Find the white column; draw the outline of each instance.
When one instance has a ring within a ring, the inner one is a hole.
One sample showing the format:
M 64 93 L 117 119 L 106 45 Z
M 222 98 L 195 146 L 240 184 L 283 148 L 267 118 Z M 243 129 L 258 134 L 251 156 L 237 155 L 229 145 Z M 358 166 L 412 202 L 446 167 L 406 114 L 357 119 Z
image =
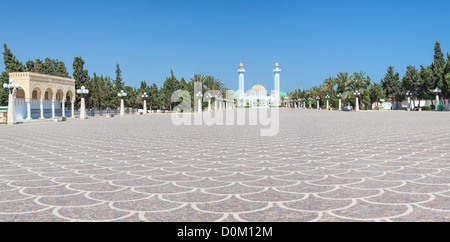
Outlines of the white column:
M 75 100 L 71 100 L 70 103 L 71 101 L 71 118 L 75 118 L 74 110 L 74 106 Z
M 245 92 L 244 89 L 244 78 L 245 68 L 244 70 L 243 65 L 241 62 L 238 70 L 239 76 L 239 93 L 242 94 Z
M 440 95 L 436 94 L 436 100 L 435 111 L 438 111 L 439 100 L 439 96 Z
M 65 117 L 65 104 L 66 100 L 61 100 L 62 115 L 62 117 Z
M 319 110 L 319 106 L 320 106 L 319 100 L 317 100 L 317 110 Z
M 356 98 L 355 111 L 359 111 L 359 99 L 357 96 Z
M 217 101 L 215 98 L 214 105 L 214 111 L 217 111 Z
M 326 109 L 329 110 L 329 100 L 327 98 Z
M 411 104 L 410 100 L 410 96 L 408 96 L 408 102 L 407 107 L 407 111 L 410 111 L 411 106 L 410 102 Z
M 27 120 L 31 120 L 31 99 L 26 99 L 27 111 L 27 118 L 26 118 Z
M 209 99 L 208 102 L 208 112 L 211 112 L 211 99 Z
M 341 98 L 339 98 L 339 106 L 338 107 L 340 112 L 342 106 L 341 103 Z
M 198 103 L 198 113 L 202 113 L 202 100 L 203 99 L 199 98 Z
M 147 114 L 147 106 L 146 99 L 144 99 L 144 105 L 143 110 L 144 114 Z
M 42 99 L 40 99 L 40 119 L 45 119 L 44 114 L 44 104 L 43 106 L 44 100 Z
M 10 125 L 15 124 L 16 122 L 15 105 L 15 101 L 13 93 L 8 89 L 9 95 L 8 105 L 7 120 L 7 124 Z
M 51 102 L 52 116 L 53 119 L 55 116 L 55 101 L 57 100 L 52 99 Z
M 125 115 L 124 110 L 124 101 L 122 97 L 121 99 L 120 114 L 120 116 L 124 116 Z
M 279 67 L 278 63 L 275 64 L 275 69 L 273 70 L 274 74 L 274 86 L 275 96 L 274 94 L 275 100 L 275 106 L 279 106 L 280 104 L 280 74 L 281 70 Z
M 86 117 L 85 101 L 85 98 L 83 97 L 81 97 L 80 113 L 80 119 L 85 119 Z

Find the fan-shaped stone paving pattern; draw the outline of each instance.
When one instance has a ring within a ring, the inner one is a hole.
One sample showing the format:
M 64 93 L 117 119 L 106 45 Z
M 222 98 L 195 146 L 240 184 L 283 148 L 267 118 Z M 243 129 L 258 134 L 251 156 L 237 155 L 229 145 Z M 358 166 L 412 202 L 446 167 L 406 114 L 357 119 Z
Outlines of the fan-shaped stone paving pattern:
M 211 126 L 176 126 L 172 124 L 170 115 L 162 114 L 81 120 L 69 120 L 65 122 L 35 122 L 12 126 L 0 125 L 1 142 L 0 161 L 0 221 L 400 221 L 450 221 L 450 112 L 365 112 L 355 113 L 281 109 L 280 114 L 280 126 L 278 135 L 271 137 L 260 137 L 260 126 L 251 125 Z

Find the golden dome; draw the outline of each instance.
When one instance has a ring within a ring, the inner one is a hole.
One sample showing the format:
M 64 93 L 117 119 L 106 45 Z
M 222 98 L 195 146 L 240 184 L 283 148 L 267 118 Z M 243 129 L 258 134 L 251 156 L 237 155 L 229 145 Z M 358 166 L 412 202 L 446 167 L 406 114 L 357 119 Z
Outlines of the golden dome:
M 276 61 L 275 67 L 279 67 L 278 61 L 277 63 Z
M 266 91 L 266 88 L 265 90 L 264 86 L 258 84 L 258 85 L 253 86 L 251 90 L 254 92 L 257 92 Z
M 242 67 L 243 67 L 243 63 L 241 62 L 239 66 Z

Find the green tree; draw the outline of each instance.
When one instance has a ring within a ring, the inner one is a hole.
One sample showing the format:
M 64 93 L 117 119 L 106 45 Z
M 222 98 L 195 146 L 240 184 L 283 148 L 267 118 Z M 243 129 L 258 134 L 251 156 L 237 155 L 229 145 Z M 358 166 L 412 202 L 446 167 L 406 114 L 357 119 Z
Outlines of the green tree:
M 24 72 L 26 71 L 26 67 L 18 60 L 16 58 L 13 54 L 11 50 L 7 47 L 6 42 L 4 45 L 4 51 L 3 51 L 5 70 L 1 73 L 0 82 L 0 86 L 1 86 L 5 83 L 9 83 L 9 73 L 12 72 Z M 5 88 L 1 87 L 0 90 L 0 106 L 4 106 L 8 105 L 8 92 Z
M 124 83 L 122 79 L 122 75 L 121 74 L 122 72 L 119 65 L 120 64 L 116 64 L 116 69 L 115 74 L 116 72 L 116 77 L 114 81 L 114 85 L 116 89 L 116 91 L 120 92 L 124 87 Z
M 90 78 L 88 74 L 88 70 L 85 70 L 84 67 L 85 61 L 80 57 L 75 57 L 73 63 L 73 79 L 75 79 L 75 86 L 76 90 L 80 89 L 81 87 L 82 86 L 89 87 Z M 81 99 L 80 95 L 76 95 L 76 102 L 77 108 L 79 108 Z
M 329 95 L 333 95 L 335 90 L 334 89 L 335 85 L 336 87 L 336 83 L 335 79 L 330 76 L 330 77 L 324 80 L 323 83 L 324 87 L 328 90 Z
M 55 73 L 57 62 L 54 60 L 49 58 L 45 58 L 41 65 L 39 65 L 39 73 L 44 74 L 51 75 L 55 75 Z
M 105 108 L 109 108 L 114 109 L 117 107 L 116 102 L 117 93 L 114 87 L 114 85 L 110 77 L 108 76 L 107 75 L 104 79 L 105 86 L 103 88 L 105 92 Z
M 437 41 L 434 48 L 434 60 L 431 66 L 432 72 L 433 70 L 433 75 L 435 83 L 435 87 L 438 87 L 444 76 L 445 61 L 444 56 L 441 50 L 439 41 L 438 43 Z
M 149 89 L 147 93 L 148 97 L 147 101 L 148 99 L 149 106 L 151 109 L 158 108 L 160 104 L 159 103 L 159 89 L 157 85 L 153 83 L 149 88 Z
M 59 61 L 57 59 L 56 66 L 54 73 L 55 76 L 63 77 L 68 78 L 70 77 L 66 67 L 64 63 L 65 62 Z
M 149 92 L 149 87 L 146 82 L 147 81 L 141 81 L 141 85 L 140 86 L 137 90 L 137 98 L 136 103 L 138 104 L 138 108 L 144 107 L 143 106 L 143 100 L 142 95 L 145 93 L 147 93 L 147 97 Z M 147 100 L 149 100 L 148 97 Z M 147 104 L 148 106 L 148 101 Z
M 171 101 L 171 97 L 174 91 L 178 90 L 179 85 L 179 81 L 177 79 L 174 75 L 172 69 L 171 72 L 171 76 L 166 78 L 166 79 L 163 85 L 162 92 L 162 97 L 161 104 L 166 107 L 167 110 L 169 106 L 171 111 L 172 109 L 176 104 L 172 103 Z
M 434 84 L 433 75 L 433 71 L 428 67 L 421 66 L 421 69 L 419 75 L 419 81 L 417 94 L 417 98 L 420 100 L 433 100 L 433 90 Z M 420 101 L 419 103 L 419 108 L 420 106 Z
M 408 91 L 411 93 L 413 102 L 415 107 L 415 101 L 414 101 L 418 94 L 419 86 L 419 78 L 420 76 L 418 71 L 414 66 L 409 65 L 407 68 L 406 72 L 401 81 L 401 85 L 403 92 L 407 92 Z
M 345 72 L 340 72 L 335 79 L 335 81 L 337 85 L 337 92 L 340 93 L 344 93 L 346 89 L 346 86 L 350 79 L 349 73 Z
M 362 105 L 361 108 L 364 109 L 371 109 L 371 102 L 369 89 L 363 89 L 362 93 L 361 94 L 361 101 Z
M 384 95 L 383 90 L 381 86 L 381 84 L 374 83 L 374 84 L 370 86 L 369 90 L 370 104 L 370 108 L 374 102 L 375 103 L 376 103 L 378 108 L 378 104 L 380 101 L 380 99 L 384 98 Z
M 400 82 L 399 73 L 394 72 L 394 68 L 395 67 L 389 66 L 387 70 L 387 72 L 384 78 L 382 79 L 381 83 L 383 90 L 385 93 L 387 98 L 390 99 L 392 103 L 392 107 L 394 107 L 394 102 L 399 99 L 398 98 L 401 93 L 401 87 Z
M 447 60 L 445 66 L 443 70 L 443 78 L 440 80 L 439 87 L 441 89 L 442 93 L 442 99 L 450 99 L 450 83 L 448 77 L 448 76 L 450 73 L 450 55 L 448 52 L 447 55 Z
M 94 71 L 93 77 L 89 80 L 91 80 L 90 87 L 90 98 L 91 102 L 89 107 L 101 109 L 99 108 L 104 108 L 106 103 L 106 91 L 104 87 L 106 86 L 105 79 L 101 76 L 97 76 L 95 72 Z
M 134 88 L 130 86 L 124 86 L 123 89 L 126 94 L 127 92 L 127 96 L 124 99 L 124 103 L 126 108 L 136 108 L 137 106 L 137 90 Z
M 39 59 L 34 60 L 36 61 L 29 60 L 26 62 L 26 66 L 27 72 L 36 72 L 35 68 L 37 64 L 38 67 L 38 71 L 39 70 L 39 66 L 43 65 L 42 64 L 42 61 Z

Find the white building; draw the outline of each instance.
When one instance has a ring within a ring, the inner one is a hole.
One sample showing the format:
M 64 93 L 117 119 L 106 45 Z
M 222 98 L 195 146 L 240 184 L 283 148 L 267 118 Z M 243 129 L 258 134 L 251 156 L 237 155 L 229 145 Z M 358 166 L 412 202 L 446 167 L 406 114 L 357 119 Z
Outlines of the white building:
M 434 105 L 437 102 L 434 100 L 415 100 L 411 100 L 409 104 L 407 100 L 405 100 L 401 102 L 397 101 L 394 102 L 394 106 L 392 109 L 392 102 L 388 101 L 384 101 L 379 103 L 374 103 L 372 105 L 372 109 L 375 109 L 377 105 L 378 104 L 381 109 L 388 110 L 405 110 L 409 107 L 411 109 L 418 108 L 419 106 L 422 107 Z M 439 104 L 442 104 L 445 110 L 450 110 L 450 100 L 445 100 L 445 102 Z
M 254 86 L 249 90 L 245 93 L 244 76 L 245 70 L 243 65 L 244 64 L 240 63 L 238 71 L 239 75 L 239 90 L 235 93 L 234 97 L 237 101 L 238 107 L 242 107 L 249 106 L 253 108 L 267 108 L 271 106 L 281 106 L 281 99 L 287 97 L 286 92 L 280 92 L 280 74 L 281 70 L 278 63 L 275 64 L 274 75 L 274 91 L 269 95 L 264 87 L 264 86 L 258 84 Z

